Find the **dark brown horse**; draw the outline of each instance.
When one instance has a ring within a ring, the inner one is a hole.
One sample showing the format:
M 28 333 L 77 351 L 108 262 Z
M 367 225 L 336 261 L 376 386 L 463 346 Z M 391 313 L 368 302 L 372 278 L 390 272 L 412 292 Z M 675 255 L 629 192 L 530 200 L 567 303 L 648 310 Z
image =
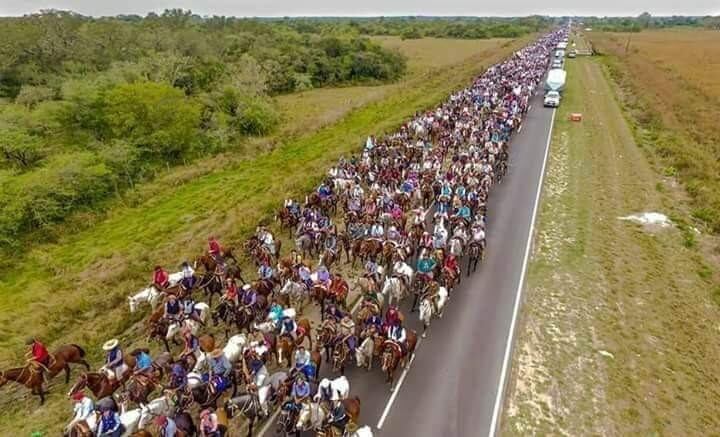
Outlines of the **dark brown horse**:
M 69 364 L 82 364 L 87 370 L 91 370 L 88 362 L 84 359 L 85 355 L 83 348 L 75 344 L 68 344 L 61 346 L 50 355 L 50 360 L 47 367 L 49 378 L 52 378 L 62 371 L 65 370 L 65 383 L 68 383 L 70 379 L 70 369 Z
M 100 399 L 112 395 L 122 384 L 122 382 L 117 380 L 109 380 L 107 376 L 103 373 L 97 372 L 84 372 L 76 383 L 68 393 L 70 395 L 87 387 L 92 392 L 96 399 Z
M 395 341 L 387 340 L 383 343 L 382 350 L 383 350 L 381 359 L 382 369 L 386 374 L 386 382 L 390 384 L 391 388 L 394 382 L 394 374 L 401 363 L 403 368 L 405 367 L 413 353 L 417 342 L 417 335 L 415 331 L 407 329 L 407 351 L 403 354 L 399 345 Z

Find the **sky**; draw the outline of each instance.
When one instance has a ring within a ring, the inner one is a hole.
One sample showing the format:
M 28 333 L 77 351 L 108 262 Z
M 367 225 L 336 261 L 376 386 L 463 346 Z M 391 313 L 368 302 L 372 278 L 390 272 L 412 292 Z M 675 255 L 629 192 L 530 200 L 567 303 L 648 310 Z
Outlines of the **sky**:
M 676 0 L 597 0 L 593 1 L 571 0 L 498 0 L 489 2 L 485 0 L 290 0 L 77 0 L 0 0 L 0 16 L 18 16 L 44 9 L 71 10 L 85 15 L 102 16 L 125 14 L 145 15 L 149 11 L 161 12 L 167 8 L 180 8 L 189 9 L 200 15 L 253 16 L 354 16 L 409 15 L 525 16 L 534 14 L 549 15 L 561 15 L 634 16 L 646 11 L 654 15 L 720 15 L 720 4 L 719 0 L 694 0 L 681 2 Z

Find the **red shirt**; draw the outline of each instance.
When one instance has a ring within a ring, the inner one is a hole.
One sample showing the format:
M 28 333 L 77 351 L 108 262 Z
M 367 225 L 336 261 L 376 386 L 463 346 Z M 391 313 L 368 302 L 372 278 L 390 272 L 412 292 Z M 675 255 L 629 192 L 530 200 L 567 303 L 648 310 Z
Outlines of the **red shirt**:
M 165 270 L 161 269 L 159 270 L 154 272 L 154 274 L 153 278 L 154 284 L 158 284 L 159 285 L 164 286 L 168 283 L 169 279 L 169 275 L 168 274 Z
M 213 239 L 209 241 L 209 253 L 213 255 L 215 255 L 220 254 L 221 250 L 220 244 L 214 239 Z
M 39 362 L 43 362 L 50 356 L 46 348 L 41 342 L 35 341 L 32 345 L 31 353 L 34 360 Z
M 457 260 L 455 259 L 447 258 L 445 263 L 445 267 L 452 270 L 457 270 Z
M 227 287 L 226 294 L 227 298 L 235 300 L 236 299 L 238 295 L 238 291 L 236 286 L 234 283 L 230 283 Z

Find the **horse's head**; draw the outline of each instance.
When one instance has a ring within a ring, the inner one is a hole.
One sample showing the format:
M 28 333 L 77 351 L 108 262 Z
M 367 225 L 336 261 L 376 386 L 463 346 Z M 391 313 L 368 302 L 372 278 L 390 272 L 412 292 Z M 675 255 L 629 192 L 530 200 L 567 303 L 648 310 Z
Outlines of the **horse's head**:
M 70 396 L 86 387 L 88 384 L 88 374 L 86 373 L 82 373 L 79 378 L 77 382 L 73 385 L 67 394 L 69 396 Z
M 133 313 L 137 310 L 138 303 L 134 296 L 128 296 L 128 300 L 130 309 L 130 312 Z

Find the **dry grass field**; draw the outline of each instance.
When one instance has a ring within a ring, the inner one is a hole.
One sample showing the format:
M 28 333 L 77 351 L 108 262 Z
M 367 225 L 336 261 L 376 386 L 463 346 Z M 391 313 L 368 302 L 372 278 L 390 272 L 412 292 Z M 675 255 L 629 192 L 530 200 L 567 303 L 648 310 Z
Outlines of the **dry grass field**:
M 659 174 L 636 141 L 634 129 L 615 96 L 624 95 L 605 75 L 602 59 L 580 57 L 568 60 L 568 87 L 556 118 L 535 243 L 529 273 L 502 433 L 509 436 L 550 435 L 706 436 L 720 431 L 720 387 L 717 380 L 720 373 L 720 306 L 713 302 L 712 290 L 717 282 L 713 277 L 712 248 L 717 248 L 717 237 L 696 233 L 688 224 L 692 223 L 687 195 L 674 177 Z M 647 210 L 668 214 L 676 223 L 675 228 L 644 227 L 618 218 Z M 582 123 L 568 121 L 570 112 L 583 113 Z M 643 89 L 654 95 L 663 94 L 667 89 Z
M 634 125 L 640 146 L 646 148 L 668 175 L 677 174 L 694 200 L 693 215 L 707 223 L 713 232 L 720 232 L 720 105 L 720 32 L 692 29 L 668 29 L 670 30 L 647 31 L 636 34 L 588 33 L 588 37 L 601 54 L 614 79 L 623 90 L 622 100 Z
M 315 90 L 277 99 L 285 117 L 284 125 L 277 134 L 238 146 L 238 151 L 172 170 L 121 198 L 105 214 L 76 216 L 58 231 L 54 241 L 40 242 L 26 253 L 18 254 L 11 267 L 0 273 L 0 369 L 22 363 L 23 339 L 31 333 L 53 345 L 72 342 L 85 346 L 93 365 L 99 365 L 102 342 L 110 337 L 119 337 L 124 343 L 143 338 L 138 322 L 146 311 L 130 317 L 125 296 L 147 284 L 153 264 L 162 264 L 173 270 L 183 259 L 194 257 L 205 247 L 207 235 L 216 234 L 227 244 L 238 246 L 262 218 L 267 220 L 286 196 L 300 197 L 313 188 L 330 164 L 357 149 L 367 135 L 392 130 L 417 111 L 435 105 L 453 91 L 467 85 L 480 72 L 524 45 L 532 36 L 512 41 L 482 41 L 474 49 L 455 50 L 456 45 L 467 47 L 467 41 L 444 40 L 444 52 L 455 52 L 455 58 L 441 57 L 435 65 L 432 58 L 410 59 L 411 72 L 399 82 L 388 86 Z M 46 406 L 38 408 L 25 389 L 8 386 L 1 388 L 0 435 L 27 435 L 36 430 L 55 436 L 70 413 L 70 405 L 64 394 L 69 387 L 55 380 Z M 413 48 L 423 41 L 412 41 Z

